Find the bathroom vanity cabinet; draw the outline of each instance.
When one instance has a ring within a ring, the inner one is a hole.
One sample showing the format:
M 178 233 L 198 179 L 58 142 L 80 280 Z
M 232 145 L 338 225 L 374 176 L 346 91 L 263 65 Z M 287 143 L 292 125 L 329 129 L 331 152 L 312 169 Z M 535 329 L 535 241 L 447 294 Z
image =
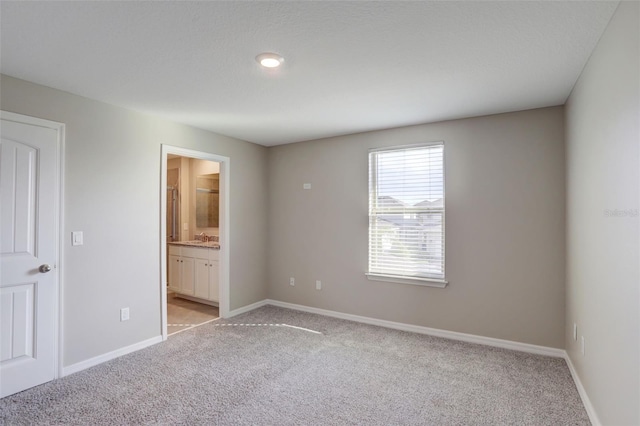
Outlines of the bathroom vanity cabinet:
M 168 289 L 182 295 L 188 296 L 210 302 L 219 302 L 219 249 L 212 248 L 184 246 L 174 243 L 168 245 L 169 258 L 168 259 Z

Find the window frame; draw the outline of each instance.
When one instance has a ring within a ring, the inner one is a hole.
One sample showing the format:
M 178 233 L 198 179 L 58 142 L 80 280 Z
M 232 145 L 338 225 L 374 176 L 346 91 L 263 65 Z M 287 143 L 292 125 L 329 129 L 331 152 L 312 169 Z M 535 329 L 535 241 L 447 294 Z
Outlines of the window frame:
M 365 274 L 369 280 L 441 288 L 445 288 L 448 284 L 446 277 L 446 170 L 445 145 L 444 141 L 431 142 L 375 148 L 368 149 L 368 176 L 367 180 L 368 184 L 368 230 L 367 235 L 368 247 L 367 270 Z M 443 182 L 442 187 L 443 193 L 442 197 L 443 201 L 442 210 L 442 278 L 436 277 L 414 277 L 406 275 L 399 275 L 377 272 L 371 272 L 370 268 L 371 264 L 371 235 L 372 217 L 375 217 L 371 213 L 372 207 L 373 187 L 377 188 L 378 180 L 378 174 L 373 170 L 374 166 L 371 154 L 379 152 L 390 151 L 400 151 L 430 147 L 432 146 L 442 146 L 442 176 Z

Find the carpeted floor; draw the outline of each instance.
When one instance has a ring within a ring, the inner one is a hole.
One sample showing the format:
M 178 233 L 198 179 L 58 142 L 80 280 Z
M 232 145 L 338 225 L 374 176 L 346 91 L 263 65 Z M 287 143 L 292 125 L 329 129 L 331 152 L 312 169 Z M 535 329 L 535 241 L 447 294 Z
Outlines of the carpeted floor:
M 564 360 L 386 329 L 357 323 L 267 306 L 231 319 L 212 322 L 177 334 L 165 342 L 61 379 L 0 400 L 0 424 L 122 425 L 126 424 L 249 425 L 588 425 L 589 421 Z

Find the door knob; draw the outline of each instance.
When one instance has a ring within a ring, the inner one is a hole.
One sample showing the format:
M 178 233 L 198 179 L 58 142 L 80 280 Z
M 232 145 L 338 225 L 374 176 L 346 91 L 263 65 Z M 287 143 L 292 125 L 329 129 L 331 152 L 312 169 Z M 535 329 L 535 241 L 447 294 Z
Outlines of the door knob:
M 50 271 L 51 271 L 51 266 L 47 264 L 44 264 L 39 267 L 39 271 L 42 273 L 46 273 Z

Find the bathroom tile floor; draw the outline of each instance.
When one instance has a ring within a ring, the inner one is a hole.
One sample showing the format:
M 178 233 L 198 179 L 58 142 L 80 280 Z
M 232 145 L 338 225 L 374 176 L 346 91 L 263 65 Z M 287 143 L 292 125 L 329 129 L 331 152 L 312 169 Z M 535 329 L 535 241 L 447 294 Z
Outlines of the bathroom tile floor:
M 219 311 L 217 307 L 199 303 L 177 297 L 175 293 L 169 292 L 167 295 L 167 329 L 168 335 L 200 325 L 213 319 L 219 318 Z

